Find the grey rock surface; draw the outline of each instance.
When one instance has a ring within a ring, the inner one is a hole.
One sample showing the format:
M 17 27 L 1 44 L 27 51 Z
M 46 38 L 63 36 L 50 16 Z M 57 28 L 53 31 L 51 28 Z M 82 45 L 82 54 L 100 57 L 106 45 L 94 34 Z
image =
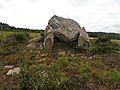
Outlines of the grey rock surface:
M 33 49 L 31 48 L 36 48 L 36 47 L 35 43 L 32 42 L 26 46 L 28 48 Z
M 17 68 L 10 69 L 7 73 L 6 75 L 13 75 L 15 72 L 15 74 L 19 74 L 21 70 L 20 67 L 15 67 Z
M 82 29 L 80 26 L 77 22 L 71 19 L 61 17 L 54 15 L 49 21 L 47 26 L 45 30 L 45 37 L 49 37 L 50 39 L 50 34 L 51 36 L 50 31 L 53 35 L 51 40 L 51 42 L 54 42 L 53 38 L 56 37 L 62 41 L 67 42 L 71 42 L 77 40 L 78 40 L 78 46 L 82 45 L 82 46 L 86 47 L 90 47 L 91 43 L 90 45 L 89 37 L 84 27 Z

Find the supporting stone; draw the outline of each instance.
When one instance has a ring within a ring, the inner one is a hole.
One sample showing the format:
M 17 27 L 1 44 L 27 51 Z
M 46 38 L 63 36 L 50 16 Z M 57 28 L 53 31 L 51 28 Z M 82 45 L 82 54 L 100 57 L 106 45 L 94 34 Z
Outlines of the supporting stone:
M 51 38 L 47 37 L 44 39 L 44 48 L 47 55 L 47 56 L 51 56 L 52 54 L 52 43 Z

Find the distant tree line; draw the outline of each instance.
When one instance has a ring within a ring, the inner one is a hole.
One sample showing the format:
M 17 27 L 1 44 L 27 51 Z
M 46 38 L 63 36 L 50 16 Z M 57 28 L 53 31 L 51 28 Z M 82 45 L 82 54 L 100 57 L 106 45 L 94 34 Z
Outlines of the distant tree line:
M 95 38 L 104 37 L 109 37 L 111 39 L 115 39 L 120 40 L 120 34 L 116 33 L 111 33 L 99 32 L 88 32 L 89 36 L 92 37 L 97 37 Z
M 18 28 L 20 27 L 17 28 L 13 26 L 9 26 L 8 24 L 0 22 L 0 26 L 3 31 L 19 31 L 30 32 L 28 31 L 35 32 L 40 32 L 44 30 L 40 29 L 42 30 L 35 29 L 23 28 Z

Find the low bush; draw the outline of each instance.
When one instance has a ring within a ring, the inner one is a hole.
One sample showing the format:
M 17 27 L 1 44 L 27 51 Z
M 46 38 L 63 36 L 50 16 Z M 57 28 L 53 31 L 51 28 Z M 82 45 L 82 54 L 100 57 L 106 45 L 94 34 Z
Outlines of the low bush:
M 119 44 L 113 43 L 112 43 L 110 38 L 106 37 L 100 37 L 100 39 L 99 37 L 95 43 L 95 45 L 94 45 L 89 49 L 90 53 L 95 54 L 109 53 L 114 52 L 119 50 L 120 46 Z
M 75 46 L 74 49 L 79 52 L 83 52 L 87 50 L 86 49 L 85 47 L 81 45 L 82 46 Z
M 99 37 L 95 43 L 96 44 L 102 43 L 105 42 L 105 43 L 108 42 L 109 43 L 111 39 L 111 38 L 103 36 L 104 37 Z
M 49 66 L 45 64 L 40 64 L 36 66 L 37 65 L 29 65 L 29 59 L 28 61 L 23 58 L 21 60 L 21 67 L 22 71 L 21 76 L 20 75 L 21 81 L 19 83 L 19 88 L 22 90 L 57 90 L 66 89 L 67 87 L 67 85 L 69 81 L 69 79 L 64 72 L 61 71 L 56 69 L 54 69 L 58 67 L 54 67 L 54 64 L 50 66 Z M 55 64 L 59 67 L 58 68 L 60 68 L 62 67 L 58 65 L 60 64 L 64 64 L 63 62 L 59 62 Z
M 23 42 L 28 40 L 29 36 L 29 34 L 25 33 L 17 33 L 12 35 L 9 37 L 13 38 L 18 42 Z
M 12 45 L 16 45 L 20 43 L 24 43 L 27 42 L 28 38 L 29 40 L 29 34 L 27 33 L 22 32 L 19 32 L 12 34 L 9 36 L 8 35 L 7 42 L 8 44 Z
M 5 49 L 7 50 L 0 50 L 0 55 L 3 56 L 11 55 L 12 54 L 16 52 L 11 50 Z
M 120 72 L 116 70 L 112 70 L 107 73 L 108 78 L 107 79 L 109 86 L 109 87 L 111 90 L 115 90 L 116 87 L 119 87 L 120 83 Z

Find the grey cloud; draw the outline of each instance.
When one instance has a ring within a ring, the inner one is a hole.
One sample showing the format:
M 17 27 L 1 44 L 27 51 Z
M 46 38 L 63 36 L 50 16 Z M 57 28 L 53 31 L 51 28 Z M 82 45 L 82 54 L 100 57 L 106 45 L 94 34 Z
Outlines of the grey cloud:
M 106 7 L 106 6 L 111 7 L 120 7 L 120 0 L 107 0 L 107 1 L 102 3 L 102 5 Z
M 119 4 L 120 4 L 120 0 L 113 0 L 113 3 L 115 1 Z
M 120 29 L 120 24 L 113 24 L 113 27 L 118 28 Z
M 72 6 L 77 7 L 83 6 L 91 2 L 90 0 L 67 0 Z
M 120 33 L 120 24 L 118 23 L 116 23 L 111 26 L 113 30 L 114 31 L 118 33 Z
M 112 13 L 107 13 L 107 16 L 102 18 L 103 17 L 97 17 L 97 15 L 93 15 L 96 17 L 92 17 L 91 18 L 91 19 L 87 21 L 86 26 L 88 31 L 92 31 L 97 32 L 101 31 L 102 32 L 109 32 L 120 33 L 120 16 L 119 18 L 120 12 L 119 12 L 115 14 L 117 14 L 117 17 L 114 13 L 110 14 Z M 96 19 L 94 20 L 93 18 L 94 18 Z
M 111 32 L 120 33 L 120 9 L 118 7 L 114 8 L 106 7 L 107 8 L 103 8 L 100 10 L 96 8 L 95 11 L 90 12 L 89 14 L 91 17 L 86 26 L 88 26 L 88 30 L 98 32 L 98 31 L 107 32 Z M 115 1 L 114 3 L 116 3 Z M 95 17 L 92 17 L 93 16 Z
M 0 3 L 0 8 L 4 8 L 5 7 L 1 4 Z
M 4 0 L 7 1 L 13 1 L 11 0 Z
M 0 8 L 5 8 L 5 7 L 2 3 L 1 1 L 0 3 Z M 4 0 L 6 2 L 11 1 L 13 0 Z
M 41 1 L 39 0 L 30 0 L 28 1 L 34 2 Z
M 98 31 L 103 32 L 107 32 L 120 33 L 120 24 L 113 23 L 113 25 L 105 24 L 104 23 L 102 24 L 99 23 L 97 24 L 96 25 L 91 23 L 91 24 L 88 25 L 88 32 L 89 30 L 95 32 L 100 32 Z

